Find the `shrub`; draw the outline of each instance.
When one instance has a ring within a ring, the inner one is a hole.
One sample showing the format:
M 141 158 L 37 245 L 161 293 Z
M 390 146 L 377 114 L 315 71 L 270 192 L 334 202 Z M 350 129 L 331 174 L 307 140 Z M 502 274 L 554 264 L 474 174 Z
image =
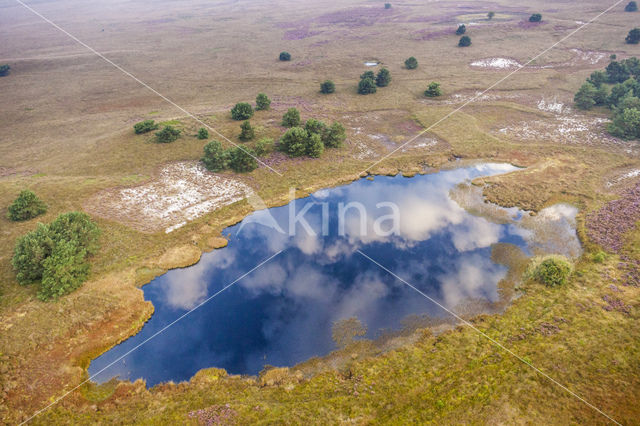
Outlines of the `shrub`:
M 198 131 L 197 138 L 201 140 L 208 139 L 209 137 L 209 133 L 207 129 L 205 128 L 200 128 Z
M 625 40 L 627 44 L 638 44 L 640 41 L 640 28 L 635 28 L 631 30 L 630 30 Z
M 527 273 L 528 277 L 537 281 L 549 287 L 554 287 L 564 285 L 567 283 L 573 269 L 571 263 L 564 256 L 551 255 L 539 259 L 535 259 L 529 267 Z
M 606 254 L 605 252 L 600 250 L 592 255 L 592 260 L 596 263 L 603 263 L 606 259 Z
M 239 139 L 243 141 L 252 140 L 255 135 L 254 130 L 248 120 L 245 120 L 241 125 L 241 132 L 239 136 Z
M 7 64 L 2 64 L 4 65 L 0 65 L 0 77 L 8 75 L 8 74 L 10 70 L 10 66 Z
M 314 133 L 309 135 L 306 141 L 305 154 L 311 157 L 315 158 L 319 158 L 322 154 L 324 150 L 324 145 L 321 138 L 319 134 Z
M 292 128 L 300 125 L 301 120 L 299 111 L 295 108 L 289 108 L 287 112 L 283 116 L 282 122 L 282 126 Z
M 593 71 L 587 81 L 589 82 L 598 88 L 607 81 L 607 74 L 603 71 Z
M 236 147 L 229 152 L 229 166 L 234 172 L 240 173 L 249 172 L 257 168 L 257 162 L 255 158 L 255 153 L 250 148 L 246 147 Z
M 381 68 L 378 73 L 376 77 L 376 85 L 379 87 L 384 87 L 388 86 L 392 79 L 389 70 L 386 68 Z
M 574 102 L 577 107 L 584 110 L 588 110 L 592 108 L 596 104 L 595 99 L 597 91 L 594 85 L 589 82 L 585 82 L 581 87 L 575 95 L 574 98 Z
M 232 108 L 231 113 L 232 119 L 240 121 L 250 119 L 253 115 L 254 111 L 249 103 L 242 102 L 238 103 Z
M 529 19 L 529 22 L 540 22 L 542 19 L 542 15 L 538 13 L 534 13 L 536 14 L 532 14 Z
M 181 131 L 173 127 L 174 126 L 167 125 L 160 131 L 155 133 L 157 143 L 170 143 L 178 139 L 180 135 Z
M 353 343 L 356 337 L 361 337 L 365 335 L 367 330 L 365 326 L 355 317 L 352 317 L 347 319 L 343 319 L 334 323 L 332 327 L 332 338 L 338 347 L 344 348 Z
M 209 171 L 216 172 L 226 169 L 228 165 L 228 153 L 223 149 L 221 143 L 218 141 L 214 140 L 207 144 L 204 148 L 204 154 L 201 160 L 205 166 Z
M 280 61 L 289 61 L 291 60 L 291 56 L 289 52 L 284 51 L 280 53 L 279 58 Z
M 488 12 L 487 16 L 488 20 L 492 20 L 495 15 L 495 12 L 491 11 L 489 12 Z
M 14 254 L 11 262 L 16 274 L 16 278 L 21 285 L 25 285 L 40 281 L 38 295 L 41 300 L 55 298 L 70 292 L 77 288 L 87 279 L 89 272 L 87 257 L 95 253 L 99 249 L 98 241 L 100 230 L 87 214 L 77 212 L 62 214 L 49 225 L 38 224 L 37 228 L 18 239 L 14 249 Z
M 323 135 L 325 132 L 327 128 L 326 124 L 322 121 L 311 118 L 311 119 L 307 120 L 304 127 L 306 131 L 310 134 L 314 134 Z
M 280 140 L 280 148 L 291 157 L 295 157 L 305 155 L 306 152 L 307 140 L 309 136 L 305 129 L 300 127 L 292 127 L 286 131 Z
M 389 3 L 385 3 L 384 7 L 386 8 L 384 9 L 389 9 L 391 8 L 391 4 Z
M 418 67 L 418 62 L 416 58 L 412 56 L 405 60 L 405 67 L 410 70 L 415 69 Z
M 256 155 L 256 156 L 260 157 L 263 156 L 268 153 L 272 152 L 274 147 L 274 140 L 271 138 L 262 138 L 256 143 L 254 151 Z
M 327 80 L 322 83 L 321 82 L 320 89 L 321 93 L 326 94 L 330 94 L 335 92 L 335 87 L 334 83 L 331 80 Z
M 460 47 L 467 47 L 471 45 L 471 38 L 465 35 L 460 38 L 458 45 Z
M 442 95 L 442 91 L 440 87 L 440 84 L 436 82 L 431 82 L 426 90 L 425 89 L 424 95 L 428 97 L 435 97 L 440 96 Z
M 369 78 L 365 78 L 365 79 L 360 80 L 358 87 L 358 93 L 364 95 L 376 93 L 377 89 L 376 90 L 376 85 L 373 79 Z
M 640 109 L 636 108 L 626 108 L 624 109 L 620 109 L 614 114 L 613 121 L 608 126 L 608 130 L 612 135 L 620 137 L 624 139 L 635 139 L 640 138 Z
M 460 25 L 459 25 L 456 31 L 456 35 L 461 35 L 465 34 L 466 30 L 466 25 L 462 24 Z
M 334 122 L 327 130 L 326 128 L 322 138 L 325 147 L 330 148 L 336 148 L 342 146 L 342 145 L 346 138 L 346 134 L 344 126 L 337 122 Z
M 22 221 L 34 218 L 47 212 L 47 205 L 39 199 L 34 192 L 27 190 L 23 190 L 9 207 L 8 210 L 8 218 L 13 221 Z
M 636 1 L 630 1 L 625 7 L 625 11 L 628 12 L 634 12 L 638 10 L 638 7 Z
M 609 91 L 607 87 L 603 85 L 596 89 L 596 91 L 595 95 L 593 99 L 594 99 L 596 105 L 606 105 L 609 97 Z
M 375 75 L 373 71 L 369 70 L 370 71 L 365 71 L 360 77 L 361 80 L 366 79 L 370 79 L 375 80 Z
M 134 132 L 137 134 L 141 134 L 146 133 L 150 131 L 158 129 L 158 124 L 156 124 L 154 120 L 144 120 L 144 121 L 134 124 Z
M 256 110 L 268 110 L 270 107 L 271 101 L 266 94 L 262 93 L 259 93 L 256 98 Z

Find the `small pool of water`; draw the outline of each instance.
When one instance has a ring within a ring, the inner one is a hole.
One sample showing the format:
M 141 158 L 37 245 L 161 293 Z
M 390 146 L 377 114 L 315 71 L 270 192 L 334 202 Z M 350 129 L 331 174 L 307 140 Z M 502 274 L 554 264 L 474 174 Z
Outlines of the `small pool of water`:
M 556 209 L 546 214 L 557 227 L 541 228 L 524 224 L 530 218 L 517 209 L 503 209 L 493 206 L 494 214 L 480 213 L 483 201 L 475 208 L 464 209 L 459 205 L 472 203 L 474 191 L 461 194 L 459 185 L 474 178 L 513 171 L 515 167 L 503 164 L 483 164 L 410 178 L 377 176 L 374 180 L 363 179 L 341 187 L 324 190 L 284 206 L 256 212 L 223 232 L 229 236 L 229 246 L 203 255 L 199 263 L 188 268 L 172 270 L 143 287 L 145 298 L 153 303 L 156 311 L 139 333 L 92 361 L 88 371 L 94 381 L 103 382 L 115 376 L 132 380 L 143 377 L 150 386 L 161 382 L 189 380 L 201 368 L 218 367 L 235 374 L 257 374 L 265 365 L 290 366 L 316 356 L 322 356 L 337 348 L 331 331 L 336 322 L 356 317 L 367 329 L 366 337 L 373 338 L 382 330 L 400 330 L 404 319 L 414 315 L 447 316 L 442 310 L 358 253 L 359 249 L 451 310 L 475 300 L 488 305 L 499 300 L 498 282 L 508 273 L 506 266 L 492 262 L 492 248 L 497 243 L 509 243 L 528 254 L 545 245 L 546 228 L 565 235 L 570 244 L 578 241 L 570 223 L 576 212 L 569 207 Z M 153 338 L 154 334 L 280 250 L 280 254 Z M 290 223 L 290 218 L 302 215 L 305 221 Z M 142 345 L 114 364 L 110 364 L 142 343 Z

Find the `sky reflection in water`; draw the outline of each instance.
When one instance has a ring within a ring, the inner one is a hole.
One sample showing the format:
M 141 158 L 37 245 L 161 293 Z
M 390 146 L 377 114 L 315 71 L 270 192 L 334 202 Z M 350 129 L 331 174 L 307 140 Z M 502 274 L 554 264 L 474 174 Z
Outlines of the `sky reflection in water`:
M 411 178 L 395 177 L 376 177 L 374 181 L 364 179 L 342 187 L 320 191 L 311 197 L 295 201 L 297 212 L 311 202 L 328 202 L 330 215 L 329 236 L 321 236 L 321 205 L 312 206 L 305 217 L 319 235 L 314 237 L 298 227 L 294 238 L 260 224 L 266 222 L 265 211 L 255 213 L 240 224 L 224 231 L 231 236 L 228 247 L 204 255 L 199 263 L 189 268 L 170 271 L 144 287 L 145 298 L 155 305 L 155 313 L 139 333 L 93 361 L 88 371 L 92 375 L 280 249 L 283 253 L 100 374 L 93 379 L 101 383 L 117 375 L 124 379 L 144 378 L 149 386 L 160 382 L 187 380 L 201 368 L 219 367 L 236 374 L 256 374 L 266 365 L 289 366 L 336 349 L 330 335 L 334 321 L 356 316 L 368 329 L 367 337 L 374 337 L 379 330 L 400 327 L 402 319 L 411 314 L 445 315 L 442 310 L 354 251 L 359 249 L 446 306 L 453 307 L 469 299 L 498 300 L 497 284 L 507 269 L 490 261 L 491 245 L 498 242 L 512 243 L 526 250 L 531 232 L 516 223 L 499 224 L 468 213 L 448 196 L 451 188 L 472 178 L 516 170 L 511 165 L 485 164 Z M 374 219 L 391 211 L 375 205 L 389 200 L 400 207 L 399 233 L 390 237 L 378 237 L 372 232 Z M 347 213 L 343 237 L 338 235 L 338 202 L 359 201 L 367 207 L 367 233 L 361 236 L 359 216 L 354 209 Z M 289 206 L 268 210 L 284 231 L 288 229 Z M 520 215 L 516 209 L 510 209 L 515 216 Z

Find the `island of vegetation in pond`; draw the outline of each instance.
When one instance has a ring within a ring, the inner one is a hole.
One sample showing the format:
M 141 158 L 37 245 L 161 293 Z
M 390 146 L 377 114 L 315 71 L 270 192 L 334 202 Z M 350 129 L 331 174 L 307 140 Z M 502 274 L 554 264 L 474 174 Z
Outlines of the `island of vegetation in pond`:
M 356 337 L 376 338 L 382 330 L 399 330 L 407 317 L 442 318 L 448 314 L 362 256 L 360 251 L 384 264 L 443 305 L 460 313 L 499 312 L 510 299 L 505 280 L 508 262 L 496 262 L 491 253 L 497 245 L 508 245 L 521 256 L 548 251 L 575 256 L 571 249 L 579 246 L 571 223 L 576 209 L 564 207 L 547 216 L 543 210 L 535 219 L 517 209 L 505 209 L 483 203 L 480 195 L 468 183 L 471 179 L 516 170 L 512 165 L 485 164 L 409 178 L 399 176 L 360 180 L 345 186 L 320 191 L 282 207 L 258 211 L 223 233 L 229 236 L 229 246 L 204 255 L 199 263 L 186 269 L 172 270 L 144 287 L 145 297 L 154 304 L 155 313 L 139 333 L 91 362 L 89 372 L 94 380 L 102 382 L 116 376 L 126 379 L 144 378 L 148 385 L 190 379 L 200 368 L 219 367 L 238 374 L 256 374 L 267 365 L 289 366 L 316 356 L 324 355 Z M 278 252 L 282 253 L 188 315 L 189 321 L 180 321 L 121 359 L 131 350 L 256 266 L 259 262 Z M 554 245 L 549 236 L 556 233 L 562 244 Z M 554 226 L 542 229 L 545 216 Z M 496 210 L 483 211 L 487 205 Z

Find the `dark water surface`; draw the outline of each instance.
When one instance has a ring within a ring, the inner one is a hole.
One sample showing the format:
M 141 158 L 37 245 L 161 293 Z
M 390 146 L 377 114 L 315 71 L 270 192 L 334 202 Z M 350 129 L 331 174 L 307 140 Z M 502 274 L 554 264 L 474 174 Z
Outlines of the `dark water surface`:
M 368 328 L 367 337 L 374 337 L 382 329 L 399 329 L 403 318 L 413 314 L 445 315 L 441 309 L 355 251 L 360 250 L 446 306 L 453 307 L 470 299 L 498 300 L 497 283 L 506 275 L 506 267 L 491 262 L 491 245 L 500 242 L 512 243 L 528 251 L 527 235 L 531 232 L 518 226 L 518 210 L 509 210 L 516 220 L 506 224 L 471 215 L 450 198 L 449 193 L 456 185 L 473 178 L 512 171 L 515 167 L 502 164 L 485 164 L 411 178 L 397 177 L 377 177 L 372 181 L 364 179 L 341 187 L 320 191 L 307 198 L 295 201 L 296 214 L 309 207 L 304 216 L 315 235 L 298 222 L 294 236 L 289 236 L 289 215 L 293 204 L 254 213 L 239 224 L 224 230 L 230 235 L 228 247 L 205 254 L 197 265 L 183 269 L 172 270 L 143 287 L 145 296 L 155 307 L 155 313 L 139 333 L 92 361 L 88 372 L 93 375 L 214 294 L 278 251 L 283 252 L 92 379 L 101 383 L 115 376 L 126 379 L 144 378 L 149 386 L 169 380 L 186 381 L 202 368 L 219 367 L 235 374 L 257 374 L 265 365 L 290 366 L 312 357 L 326 354 L 336 348 L 331 335 L 332 323 L 355 316 Z M 398 233 L 383 237 L 374 232 L 376 219 L 381 230 L 388 231 L 394 222 L 381 218 L 393 212 L 384 202 L 396 203 L 400 211 Z M 360 202 L 366 210 L 365 234 L 361 234 L 360 214 L 356 208 L 348 208 L 342 228 L 339 224 L 339 203 Z M 329 217 L 323 237 L 323 217 Z

